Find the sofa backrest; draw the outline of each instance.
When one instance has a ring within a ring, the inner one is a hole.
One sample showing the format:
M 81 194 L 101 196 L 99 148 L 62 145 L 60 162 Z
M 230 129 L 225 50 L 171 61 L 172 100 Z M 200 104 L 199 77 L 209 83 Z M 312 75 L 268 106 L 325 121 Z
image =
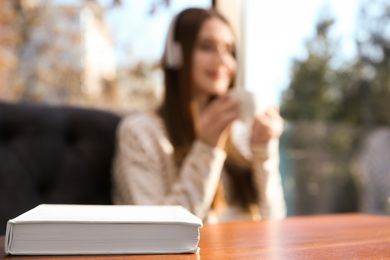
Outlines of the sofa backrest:
M 63 106 L 39 105 L 0 102 L 0 234 L 5 232 L 6 221 L 42 203 L 77 204 L 111 204 L 111 192 L 110 175 L 111 161 L 114 153 L 116 128 L 121 117 L 104 111 Z

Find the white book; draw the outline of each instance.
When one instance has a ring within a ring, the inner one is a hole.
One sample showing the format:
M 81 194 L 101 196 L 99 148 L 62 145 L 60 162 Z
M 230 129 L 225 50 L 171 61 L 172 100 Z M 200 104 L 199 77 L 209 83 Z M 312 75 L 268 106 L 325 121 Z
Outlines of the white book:
M 8 220 L 5 239 L 5 253 L 15 255 L 74 255 L 97 254 L 160 254 L 193 253 L 199 251 L 198 244 L 200 238 L 199 229 L 203 225 L 201 219 L 192 214 L 181 206 L 130 206 L 102 205 L 58 205 L 42 204 L 13 219 Z

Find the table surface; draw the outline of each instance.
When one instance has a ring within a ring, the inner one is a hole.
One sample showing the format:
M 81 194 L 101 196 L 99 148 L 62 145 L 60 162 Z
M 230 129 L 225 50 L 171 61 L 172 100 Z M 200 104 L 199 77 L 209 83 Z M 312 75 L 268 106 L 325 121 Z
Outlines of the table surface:
M 191 260 L 196 259 L 390 259 L 390 216 L 369 215 L 353 213 L 354 214 L 340 214 L 290 217 L 280 221 L 272 220 L 265 220 L 257 222 L 237 222 L 214 224 L 205 224 L 201 230 L 200 249 L 199 254 L 161 255 L 121 255 L 97 256 L 6 256 L 4 252 L 4 236 L 0 237 L 0 259 L 57 259 L 61 258 L 80 259 L 169 259 Z

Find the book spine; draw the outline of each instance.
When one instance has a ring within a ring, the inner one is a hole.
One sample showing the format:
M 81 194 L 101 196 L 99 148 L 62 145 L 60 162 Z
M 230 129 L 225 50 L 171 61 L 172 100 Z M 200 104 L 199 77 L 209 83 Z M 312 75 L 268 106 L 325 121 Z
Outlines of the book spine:
M 6 232 L 4 243 L 4 247 L 6 255 L 11 254 L 10 249 L 12 244 L 13 234 L 13 230 L 14 222 L 11 220 L 10 219 L 7 223 Z

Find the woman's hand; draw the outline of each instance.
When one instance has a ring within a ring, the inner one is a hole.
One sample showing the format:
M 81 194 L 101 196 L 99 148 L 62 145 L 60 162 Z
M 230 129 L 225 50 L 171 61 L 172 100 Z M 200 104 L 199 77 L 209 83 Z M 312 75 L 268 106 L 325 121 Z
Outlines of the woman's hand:
M 215 99 L 200 112 L 198 126 L 198 139 L 210 145 L 215 147 L 224 148 L 225 145 L 230 132 L 229 129 L 232 122 L 240 117 L 241 113 L 240 108 L 240 103 L 238 100 L 234 99 L 228 95 L 224 95 Z
M 255 117 L 252 128 L 251 141 L 252 144 L 264 144 L 268 142 L 274 138 L 279 138 L 283 131 L 283 120 L 278 111 L 277 107 L 268 107 L 263 114 L 259 115 L 260 116 Z

